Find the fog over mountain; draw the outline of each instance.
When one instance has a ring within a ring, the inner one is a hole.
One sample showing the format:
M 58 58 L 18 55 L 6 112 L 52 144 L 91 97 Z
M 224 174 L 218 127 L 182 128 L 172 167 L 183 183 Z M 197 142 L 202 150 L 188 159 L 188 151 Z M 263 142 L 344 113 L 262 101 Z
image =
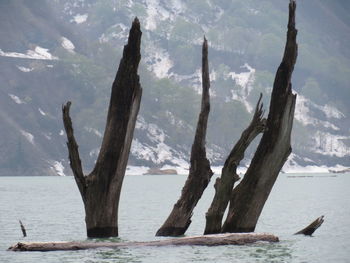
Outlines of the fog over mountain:
M 267 112 L 275 72 L 281 60 L 285 42 L 289 0 L 205 0 L 103 0 L 99 1 L 85 0 L 1 0 L 0 5 L 0 121 L 0 175 L 57 175 L 70 174 L 66 141 L 61 115 L 61 106 L 68 100 L 72 101 L 71 114 L 84 168 L 89 172 L 96 159 L 103 134 L 111 87 L 132 20 L 137 15 L 142 25 L 142 56 L 139 70 L 143 95 L 129 161 L 129 174 L 145 171 L 150 167 L 163 168 L 176 167 L 179 172 L 186 172 L 200 105 L 201 68 L 201 46 L 204 34 L 208 38 L 211 85 L 211 108 L 208 127 L 207 152 L 213 166 L 221 166 L 235 142 L 249 122 L 260 92 L 264 95 L 263 100 Z M 310 171 L 320 166 L 325 172 L 329 169 L 342 169 L 350 166 L 350 48 L 350 2 L 339 0 L 299 0 L 297 4 L 297 19 L 299 54 L 293 78 L 293 89 L 298 95 L 292 139 L 293 152 L 284 168 L 285 171 L 305 170 Z M 248 165 L 259 139 L 249 148 L 243 166 Z

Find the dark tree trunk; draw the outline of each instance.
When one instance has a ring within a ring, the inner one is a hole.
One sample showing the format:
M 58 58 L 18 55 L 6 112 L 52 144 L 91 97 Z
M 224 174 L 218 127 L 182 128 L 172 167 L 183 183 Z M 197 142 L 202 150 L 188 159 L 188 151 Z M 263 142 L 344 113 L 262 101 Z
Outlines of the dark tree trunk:
M 299 234 L 309 235 L 310 236 L 323 224 L 324 220 L 324 216 L 322 216 L 318 218 L 309 225 L 303 229 L 297 232 L 296 235 Z
M 240 233 L 238 234 L 224 234 L 200 236 L 176 238 L 153 241 L 139 242 L 126 242 L 122 243 L 108 242 L 20 242 L 10 247 L 8 250 L 13 251 L 47 251 L 70 250 L 78 250 L 102 248 L 119 248 L 140 247 L 151 246 L 149 247 L 170 246 L 182 246 L 186 245 L 193 246 L 209 246 L 232 245 L 241 245 L 254 243 L 259 241 L 274 242 L 279 242 L 279 238 L 271 234 L 263 233 Z
M 244 157 L 244 154 L 247 148 L 257 135 L 263 132 L 267 120 L 263 118 L 263 105 L 260 104 L 262 96 L 261 94 L 256 107 L 255 112 L 252 120 L 248 127 L 243 132 L 240 138 L 231 151 L 226 161 L 222 170 L 221 177 L 217 179 L 214 186 L 215 188 L 215 195 L 212 201 L 211 205 L 206 214 L 206 225 L 204 234 L 213 234 L 221 232 L 222 223 L 222 219 L 230 199 L 234 184 L 240 179 L 236 172 L 238 166 L 240 162 Z
M 289 17 L 287 39 L 283 59 L 277 71 L 274 83 L 271 97 L 270 108 L 265 131 L 259 145 L 246 174 L 239 185 L 233 190 L 228 215 L 222 229 L 222 232 L 250 232 L 254 231 L 259 216 L 282 167 L 291 152 L 290 138 L 293 122 L 296 97 L 292 92 L 291 78 L 297 56 L 297 46 L 296 39 L 297 31 L 295 28 L 295 14 L 296 4 L 294 0 L 291 0 L 289 6 Z
M 108 112 L 107 121 L 102 144 L 96 164 L 93 170 L 88 176 L 84 176 L 78 150 L 78 146 L 74 137 L 72 124 L 69 112 L 71 103 L 69 102 L 63 106 L 63 120 L 68 140 L 67 144 L 69 152 L 70 164 L 85 206 L 87 234 L 88 237 L 103 237 L 118 236 L 118 208 L 120 193 L 127 163 L 137 116 L 139 110 L 142 92 L 137 71 L 141 57 L 140 50 L 141 37 L 140 24 L 136 17 L 130 30 L 128 42 L 124 47 L 123 55 L 112 87 L 111 97 Z
M 198 121 L 194 142 L 192 146 L 189 176 L 182 190 L 182 193 L 180 198 L 174 206 L 173 209 L 165 222 L 155 235 L 160 236 L 176 236 L 183 235 L 186 231 L 190 224 L 193 210 L 201 197 L 213 174 L 209 161 L 206 157 L 205 142 L 206 144 L 206 135 L 208 116 L 210 111 L 209 92 L 210 85 L 208 59 L 208 47 L 205 37 L 202 49 L 202 97 L 201 110 Z

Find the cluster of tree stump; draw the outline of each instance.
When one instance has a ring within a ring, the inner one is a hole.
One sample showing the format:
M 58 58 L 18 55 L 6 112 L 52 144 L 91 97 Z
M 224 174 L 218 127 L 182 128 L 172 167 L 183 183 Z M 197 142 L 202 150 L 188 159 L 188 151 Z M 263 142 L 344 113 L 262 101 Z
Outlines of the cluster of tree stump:
M 269 234 L 218 234 L 227 233 L 253 232 L 266 201 L 281 169 L 291 152 L 290 140 L 293 123 L 296 96 L 292 91 L 291 79 L 297 56 L 295 17 L 296 2 L 291 0 L 289 6 L 289 17 L 286 44 L 282 61 L 276 72 L 267 119 L 265 120 L 261 94 L 258 100 L 252 120 L 230 152 L 222 169 L 221 177 L 215 181 L 215 194 L 206 215 L 205 236 L 181 238 L 148 242 L 114 243 L 88 243 L 66 242 L 36 243 L 20 243 L 10 248 L 14 250 L 33 250 L 37 251 L 79 249 L 102 247 L 181 245 L 206 245 L 245 244 L 260 240 L 276 242 L 278 238 Z M 94 168 L 90 174 L 84 175 L 70 115 L 71 102 L 67 102 L 62 108 L 64 125 L 68 140 L 67 144 L 71 169 L 82 197 L 85 209 L 87 237 L 105 237 L 118 236 L 118 208 L 119 200 L 142 94 L 142 90 L 137 72 L 141 56 L 140 50 L 142 34 L 139 21 L 136 17 L 132 24 L 115 79 L 113 83 L 105 130 L 99 154 Z M 190 168 L 188 177 L 181 194 L 168 217 L 156 233 L 157 236 L 182 236 L 191 224 L 191 218 L 195 207 L 209 183 L 213 173 L 206 155 L 206 135 L 208 118 L 210 111 L 210 85 L 207 41 L 204 37 L 202 49 L 202 101 L 190 157 Z M 249 167 L 241 182 L 234 187 L 239 178 L 236 172 L 248 146 L 261 132 L 262 137 Z M 297 233 L 310 234 L 323 223 L 323 217 L 310 227 Z M 224 212 L 228 208 L 227 218 L 223 220 Z

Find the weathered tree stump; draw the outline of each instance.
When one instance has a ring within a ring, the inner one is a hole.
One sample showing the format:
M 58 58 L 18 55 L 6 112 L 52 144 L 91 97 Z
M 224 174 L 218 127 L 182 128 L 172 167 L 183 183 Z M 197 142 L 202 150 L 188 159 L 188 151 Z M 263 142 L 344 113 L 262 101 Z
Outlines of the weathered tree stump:
M 240 179 L 236 172 L 238 166 L 240 162 L 244 157 L 244 153 L 250 144 L 256 137 L 259 134 L 264 130 L 266 124 L 266 120 L 263 116 L 263 104 L 261 103 L 262 95 L 260 93 L 260 97 L 256 106 L 252 121 L 249 125 L 243 132 L 240 138 L 233 148 L 228 156 L 222 169 L 221 177 L 217 179 L 214 186 L 215 188 L 215 194 L 210 207 L 206 214 L 206 224 L 204 234 L 213 234 L 221 232 L 222 223 L 222 219 L 230 199 L 234 184 Z
M 86 176 L 84 175 L 79 155 L 78 146 L 74 137 L 72 122 L 69 113 L 71 103 L 69 102 L 62 107 L 63 115 L 63 120 L 68 140 L 67 144 L 69 153 L 70 164 L 84 203 L 86 218 L 87 237 L 103 237 L 118 236 L 118 212 L 119 198 L 127 163 L 137 116 L 139 110 L 142 92 L 137 71 L 141 56 L 140 52 L 141 36 L 140 23 L 136 17 L 129 32 L 128 44 L 124 46 L 123 55 L 113 84 L 112 89 L 106 125 L 102 144 L 96 164 L 92 172 Z
M 151 246 L 155 247 L 164 246 L 183 246 L 187 245 L 192 246 L 209 246 L 232 245 L 244 245 L 260 241 L 273 242 L 277 242 L 280 240 L 276 236 L 266 233 L 238 233 L 234 234 L 223 234 L 199 236 L 185 237 L 178 238 L 144 242 L 126 242 L 122 243 L 106 242 L 32 242 L 20 242 L 10 247 L 8 250 L 13 251 L 46 251 L 69 250 L 79 250 L 101 248 L 112 248 L 135 247 L 142 247 Z
M 209 91 L 210 85 L 208 59 L 208 48 L 207 41 L 204 37 L 204 41 L 202 49 L 202 97 L 201 108 L 194 140 L 192 147 L 190 161 L 190 169 L 188 178 L 182 190 L 181 197 L 174 206 L 169 216 L 159 230 L 157 231 L 156 236 L 179 236 L 184 234 L 190 225 L 193 210 L 201 197 L 213 174 L 209 161 L 206 156 L 206 150 L 205 148 L 208 117 L 210 110 L 210 98 Z
M 250 232 L 254 231 L 259 216 L 281 169 L 291 152 L 291 147 L 290 140 L 295 108 L 296 96 L 292 92 L 291 78 L 297 56 L 297 45 L 296 41 L 297 31 L 295 27 L 295 14 L 296 4 L 294 0 L 291 0 L 289 6 L 289 16 L 287 38 L 283 59 L 277 71 L 273 86 L 269 112 L 264 133 L 252 160 L 251 164 L 241 182 L 232 192 L 228 214 L 225 222 L 222 228 L 222 232 Z
M 302 234 L 310 236 L 321 226 L 324 221 L 324 216 L 322 216 L 318 218 L 309 225 L 303 229 L 294 234 L 296 235 L 299 234 Z

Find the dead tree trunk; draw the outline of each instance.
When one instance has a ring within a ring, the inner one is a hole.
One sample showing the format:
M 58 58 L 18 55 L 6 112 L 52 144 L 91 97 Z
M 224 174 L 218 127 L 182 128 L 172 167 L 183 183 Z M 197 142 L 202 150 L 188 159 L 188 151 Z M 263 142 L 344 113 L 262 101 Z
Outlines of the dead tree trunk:
M 208 116 L 210 111 L 209 92 L 210 85 L 208 59 L 208 47 L 205 37 L 202 49 L 202 97 L 201 110 L 198 121 L 194 142 L 192 146 L 190 164 L 190 169 L 188 178 L 182 190 L 182 193 L 180 198 L 174 206 L 173 209 L 165 222 L 159 230 L 157 231 L 156 236 L 175 236 L 184 235 L 190 224 L 193 210 L 201 197 L 213 174 L 209 161 L 206 157 L 206 151 L 205 147 Z
M 297 56 L 297 46 L 296 39 L 297 31 L 295 28 L 295 14 L 296 4 L 294 0 L 291 0 L 289 6 L 289 17 L 287 39 L 283 59 L 277 71 L 273 87 L 268 118 L 267 117 L 266 129 L 246 174 L 241 182 L 234 190 L 230 201 L 230 205 L 228 215 L 222 229 L 222 232 L 250 232 L 254 231 L 259 216 L 282 167 L 291 152 L 290 140 L 293 121 L 296 97 L 292 92 L 291 78 Z
M 209 246 L 232 245 L 241 245 L 254 243 L 259 241 L 274 242 L 279 242 L 278 237 L 267 233 L 237 233 L 235 234 L 224 234 L 200 236 L 185 237 L 170 239 L 166 239 L 154 241 L 138 242 L 61 242 L 19 242 L 7 249 L 11 251 L 47 251 L 70 250 L 78 250 L 102 248 L 118 248 L 141 247 L 150 246 L 148 247 L 171 246 L 182 246 L 186 245 L 193 246 Z
M 257 104 L 253 118 L 248 127 L 243 132 L 240 138 L 231 151 L 226 161 L 222 170 L 221 177 L 217 179 L 214 186 L 215 188 L 215 195 L 212 201 L 211 205 L 206 214 L 206 225 L 204 234 L 213 234 L 221 232 L 222 223 L 222 219 L 225 211 L 230 199 L 234 184 L 240 179 L 236 172 L 238 166 L 240 162 L 244 157 L 244 154 L 247 148 L 259 133 L 263 132 L 267 120 L 263 118 L 263 104 L 260 104 L 262 96 L 261 94 Z
M 324 220 L 324 216 L 322 216 L 318 218 L 309 225 L 303 229 L 294 234 L 296 235 L 299 234 L 309 235 L 310 236 L 323 224 Z
M 120 193 L 127 163 L 137 116 L 139 110 L 142 92 L 137 71 L 141 56 L 140 51 L 141 36 L 140 23 L 136 17 L 129 32 L 128 43 L 124 47 L 123 55 L 113 84 L 108 112 L 107 121 L 102 144 L 96 164 L 92 172 L 86 176 L 83 173 L 81 162 L 79 155 L 78 146 L 74 137 L 72 123 L 69 114 L 70 102 L 63 106 L 63 120 L 68 140 L 67 144 L 69 152 L 70 164 L 84 203 L 86 218 L 87 237 L 103 237 L 118 236 L 118 208 Z

